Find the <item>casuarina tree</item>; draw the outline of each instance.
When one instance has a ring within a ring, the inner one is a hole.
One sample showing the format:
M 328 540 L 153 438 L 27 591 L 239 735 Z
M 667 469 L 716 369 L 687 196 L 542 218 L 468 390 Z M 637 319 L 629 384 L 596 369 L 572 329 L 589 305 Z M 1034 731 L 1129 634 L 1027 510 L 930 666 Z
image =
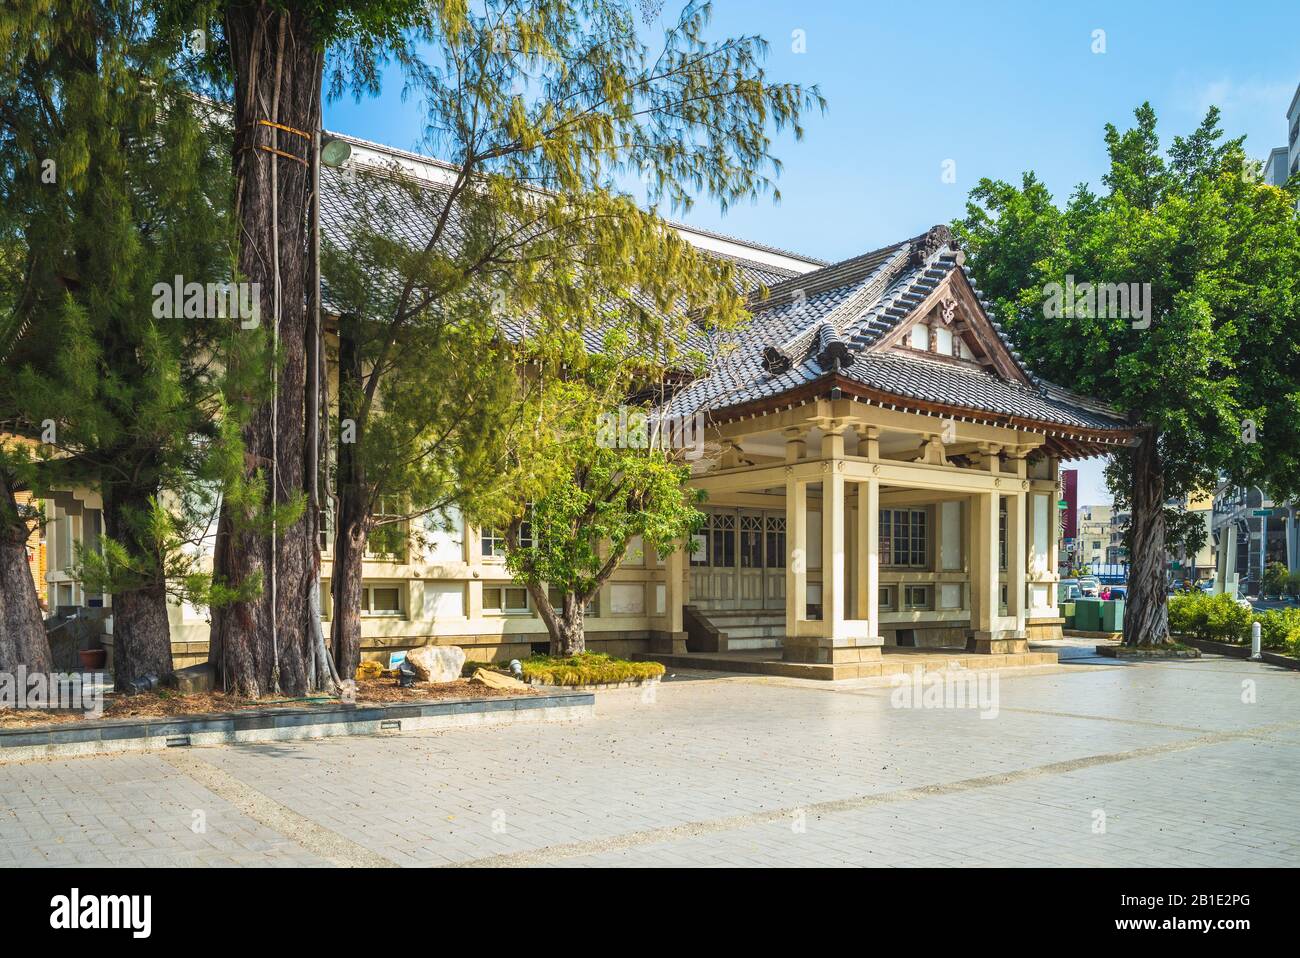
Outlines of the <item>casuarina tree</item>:
M 525 5 L 489 0 L 477 5 L 431 4 L 413 27 L 420 54 L 404 61 L 412 88 L 428 104 L 428 150 L 451 165 L 437 182 L 408 182 L 400 169 L 354 169 L 357 186 L 333 186 L 345 198 L 339 220 L 352 222 L 326 257 L 326 282 L 340 318 L 339 438 L 334 573 L 334 651 L 341 675 L 356 667 L 360 637 L 361 568 L 367 543 L 378 524 L 391 526 L 420 517 L 438 503 L 454 499 L 469 516 L 547 488 L 550 469 L 572 452 L 494 425 L 492 432 L 463 428 L 467 399 L 495 409 L 520 374 L 524 392 L 509 403 L 538 410 L 532 435 L 549 436 L 571 396 L 556 398 L 543 371 L 571 371 L 586 360 L 565 350 L 596 344 L 616 329 L 650 344 L 610 381 L 629 385 L 674 361 L 673 349 L 692 320 L 722 327 L 738 320 L 741 309 L 729 267 L 696 251 L 654 212 L 658 203 L 687 207 L 700 194 L 724 205 L 772 190 L 771 134 L 787 127 L 798 136 L 802 114 L 823 104 L 816 90 L 770 80 L 761 66 L 767 45 L 756 35 L 708 40 L 709 3 L 688 3 L 652 47 L 638 37 L 634 5 L 618 0 L 545 0 Z M 630 493 L 602 505 L 600 522 L 615 529 L 609 510 L 635 501 Z M 617 183 L 642 184 L 646 209 Z M 588 549 L 593 529 L 582 525 L 574 533 Z M 581 434 L 588 444 L 596 423 L 593 411 Z M 528 449 L 554 449 L 526 465 Z M 518 420 L 508 412 L 498 418 L 503 427 Z M 502 342 L 523 344 L 513 355 Z

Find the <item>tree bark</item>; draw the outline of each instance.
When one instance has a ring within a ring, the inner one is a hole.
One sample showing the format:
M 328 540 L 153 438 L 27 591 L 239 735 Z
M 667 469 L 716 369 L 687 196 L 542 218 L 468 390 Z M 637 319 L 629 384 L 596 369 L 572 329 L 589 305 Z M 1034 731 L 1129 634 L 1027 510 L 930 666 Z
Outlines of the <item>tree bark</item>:
M 302 5 L 292 4 L 281 9 L 261 4 L 226 4 L 225 23 L 234 70 L 236 214 L 240 227 L 239 267 L 245 281 L 260 283 L 260 323 L 270 336 L 278 336 L 281 357 L 274 398 L 261 404 L 244 429 L 246 479 L 260 472 L 267 484 L 267 505 L 288 503 L 304 491 L 306 470 L 317 468 L 306 449 L 307 311 L 310 132 L 319 127 L 323 55 Z M 233 586 L 254 579 L 263 584 L 259 597 L 214 610 L 210 656 L 227 690 L 243 695 L 306 694 L 310 673 L 321 688 L 324 677 L 311 667 L 314 630 L 310 593 L 318 555 L 318 517 L 308 510 L 298 521 L 275 529 L 275 543 L 249 525 L 256 515 L 238 515 L 227 501 L 219 520 L 214 570 L 216 581 Z M 281 124 L 308 136 L 267 125 L 264 121 Z
M 364 553 L 368 535 L 364 521 L 356 521 L 354 508 L 343 507 L 349 497 L 340 497 L 340 520 L 336 534 L 332 589 L 333 603 L 331 642 L 335 667 L 342 680 L 354 678 L 360 662 L 361 622 L 361 609 Z
M 552 654 L 567 656 L 575 656 L 585 653 L 585 604 L 579 601 L 573 593 L 565 593 L 563 605 L 557 624 L 557 633 L 552 640 Z
M 360 662 L 361 610 L 364 556 L 371 522 L 369 493 L 364 459 L 357 451 L 364 435 L 365 423 L 362 412 L 364 384 L 358 324 L 354 316 L 342 316 L 339 325 L 338 403 L 340 428 L 347 428 L 348 434 L 340 437 L 337 460 L 338 503 L 332 585 L 334 603 L 331 638 L 335 667 L 341 679 L 353 679 Z
M 21 665 L 29 672 L 49 672 L 51 667 L 51 656 L 36 588 L 26 556 L 26 547 L 32 529 L 19 513 L 11 478 L 0 468 L 0 671 L 14 673 Z
M 1130 646 L 1169 642 L 1166 594 L 1166 557 L 1165 553 L 1164 484 L 1157 435 L 1152 429 L 1142 433 L 1140 443 L 1130 451 L 1132 469 L 1129 592 L 1124 615 L 1124 644 Z
M 103 489 L 103 509 L 104 531 L 108 537 L 122 544 L 133 555 L 143 557 L 150 567 L 157 570 L 156 579 L 131 589 L 120 589 L 112 594 L 114 671 L 115 689 L 128 691 L 134 680 L 150 676 L 160 680 L 173 672 L 170 630 L 168 618 L 166 585 L 163 573 L 163 558 L 158 552 L 156 545 L 140 536 L 137 529 L 151 508 L 148 493 L 105 483 Z

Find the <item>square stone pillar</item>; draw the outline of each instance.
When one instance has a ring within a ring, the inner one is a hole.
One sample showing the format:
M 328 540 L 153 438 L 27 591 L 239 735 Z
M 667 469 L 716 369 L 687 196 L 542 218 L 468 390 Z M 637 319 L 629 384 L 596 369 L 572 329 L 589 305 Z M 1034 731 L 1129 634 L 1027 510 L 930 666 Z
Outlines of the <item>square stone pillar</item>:
M 687 559 L 690 541 L 681 542 L 680 547 L 664 557 L 664 574 L 666 578 L 665 612 L 663 631 L 651 637 L 651 651 L 663 654 L 685 654 L 687 634 L 683 622 L 683 609 L 686 599 L 686 581 Z
M 786 485 L 786 539 L 787 553 L 785 570 L 786 584 L 786 636 L 797 636 L 806 620 L 807 596 L 807 482 L 788 475 Z
M 1013 507 L 1008 515 L 1008 617 L 1003 617 L 1000 610 L 999 529 L 1000 493 L 992 491 L 973 494 L 971 498 L 971 558 L 972 580 L 971 584 L 972 632 L 967 644 L 968 650 L 981 653 L 1004 653 L 1023 652 L 1027 650 L 1023 627 L 1006 629 L 1012 606 L 1011 590 L 1015 581 L 1014 568 L 1020 566 L 1020 586 L 1023 594 L 1024 583 L 1023 512 L 1020 523 L 1022 542 L 1020 553 L 1015 553 L 1015 541 L 1012 535 Z M 1023 611 L 1020 620 L 1023 624 Z
M 1048 512 L 1048 542 L 1047 571 L 1054 581 L 1059 581 L 1061 523 L 1061 510 L 1058 505 L 1059 497 L 1055 489 L 1049 499 Z M 1049 602 L 1054 608 L 1057 604 L 1057 591 L 1054 587 L 1049 594 Z
M 783 659 L 792 662 L 846 666 L 848 678 L 852 673 L 852 666 L 865 662 L 879 660 L 881 640 L 870 620 L 847 619 L 846 601 L 847 595 L 845 541 L 845 480 L 838 460 L 828 460 L 822 476 L 822 620 L 818 622 L 798 622 L 796 631 L 787 620 L 787 635 L 783 645 Z M 874 577 L 868 573 L 868 593 L 874 595 Z M 870 517 L 875 511 L 868 509 L 868 530 L 875 529 Z M 869 532 L 868 543 L 875 539 L 875 532 Z
M 1023 635 L 1026 617 L 1028 550 L 1027 523 L 1027 494 L 1022 488 L 1008 498 L 1008 568 L 1007 573 L 1008 595 L 1007 616 L 1016 618 L 1015 630 Z
M 857 530 L 856 601 L 855 618 L 866 622 L 868 636 L 879 636 L 879 480 L 871 479 L 857 484 Z
M 842 473 L 833 468 L 822 477 L 822 621 L 828 635 L 843 634 L 846 615 L 847 580 L 845 540 L 846 536 L 845 481 Z M 833 467 L 837 463 L 827 463 Z

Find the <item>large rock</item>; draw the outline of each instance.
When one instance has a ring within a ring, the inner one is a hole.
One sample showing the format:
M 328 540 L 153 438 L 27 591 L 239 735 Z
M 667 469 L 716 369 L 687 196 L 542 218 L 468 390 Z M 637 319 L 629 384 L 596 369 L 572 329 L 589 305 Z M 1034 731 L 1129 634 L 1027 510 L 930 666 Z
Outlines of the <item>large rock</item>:
M 417 681 L 438 683 L 455 681 L 461 678 L 466 655 L 462 648 L 454 646 L 431 645 L 409 650 L 406 655 L 406 661 L 416 673 Z

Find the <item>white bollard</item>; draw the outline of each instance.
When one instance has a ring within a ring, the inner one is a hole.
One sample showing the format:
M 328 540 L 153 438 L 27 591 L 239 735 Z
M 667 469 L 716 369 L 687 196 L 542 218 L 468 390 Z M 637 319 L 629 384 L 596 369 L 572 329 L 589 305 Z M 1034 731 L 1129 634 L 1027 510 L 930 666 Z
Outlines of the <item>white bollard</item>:
M 1251 628 L 1251 660 L 1257 661 L 1261 660 L 1261 624 L 1257 621 L 1253 621 Z

